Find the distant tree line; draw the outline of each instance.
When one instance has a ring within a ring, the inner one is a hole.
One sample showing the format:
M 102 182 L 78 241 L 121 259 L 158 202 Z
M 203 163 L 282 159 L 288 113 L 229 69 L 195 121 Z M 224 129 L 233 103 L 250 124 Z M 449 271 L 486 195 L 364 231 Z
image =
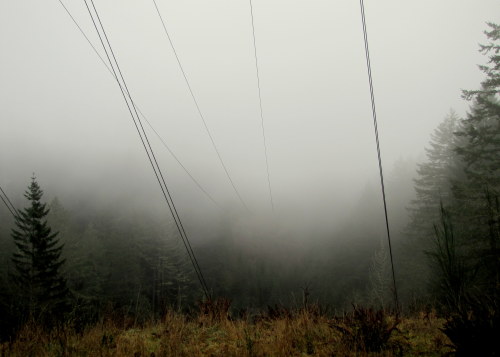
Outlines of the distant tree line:
M 137 323 L 162 314 L 169 308 L 179 308 L 190 304 L 199 297 L 181 249 L 170 237 L 170 226 L 158 224 L 144 216 L 121 216 L 112 212 L 92 214 L 88 212 L 69 213 L 56 198 L 48 205 L 42 201 L 43 192 L 34 176 L 24 196 L 28 201 L 27 207 L 17 211 L 9 237 L 5 229 L 1 231 L 3 253 L 0 280 L 1 293 L 0 298 L 1 331 L 4 337 L 16 327 L 28 322 L 34 322 L 52 326 L 62 323 L 69 323 L 82 327 L 89 323 L 93 323 L 108 313 L 121 316 L 134 315 Z
M 108 318 L 128 320 L 138 323 L 161 318 L 169 308 L 186 312 L 197 311 L 197 303 L 203 296 L 184 249 L 171 221 L 159 219 L 146 212 L 125 209 L 118 204 L 99 209 L 90 209 L 78 204 L 66 209 L 56 197 L 45 205 L 41 188 L 34 178 L 26 191 L 27 203 L 17 219 L 0 227 L 0 310 L 3 337 L 7 338 L 14 329 L 29 321 L 34 321 L 52 326 L 62 323 L 71 324 L 78 328 Z M 261 241 L 262 245 L 241 241 L 232 222 L 225 221 L 217 238 L 196 242 L 194 248 L 212 294 L 229 298 L 232 302 L 232 313 L 258 311 L 273 305 L 302 306 L 305 285 L 311 293 L 309 301 L 328 306 L 332 312 L 349 308 L 354 300 L 359 301 L 367 284 L 372 254 L 379 244 L 378 235 L 370 233 L 370 223 L 355 232 L 350 232 L 348 225 L 332 236 L 294 243 L 287 239 L 287 233 Z M 43 284 L 52 284 L 39 295 L 31 295 L 30 265 L 53 271 Z M 51 252 L 44 261 L 35 262 L 31 253 L 37 243 L 39 238 Z M 360 200 L 359 206 L 370 214 L 375 208 L 371 194 Z M 34 223 L 28 214 L 37 210 L 38 234 L 31 236 L 29 225 Z

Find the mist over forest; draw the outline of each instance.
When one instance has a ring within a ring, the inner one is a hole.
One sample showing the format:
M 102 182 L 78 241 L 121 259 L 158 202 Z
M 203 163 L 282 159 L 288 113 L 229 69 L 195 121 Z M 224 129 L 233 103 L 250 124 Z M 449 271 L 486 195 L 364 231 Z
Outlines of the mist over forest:
M 188 1 L 168 2 L 106 1 L 70 1 L 36 2 L 32 1 L 0 3 L 0 199 L 0 314 L 5 317 L 0 329 L 0 341 L 12 339 L 28 322 L 52 327 L 65 320 L 77 329 L 111 318 L 132 318 L 135 325 L 160 320 L 171 310 L 190 316 L 198 307 L 228 301 L 225 313 L 232 318 L 287 311 L 307 311 L 312 304 L 328 316 L 348 316 L 362 306 L 396 316 L 433 311 L 446 322 L 443 331 L 459 352 L 453 329 L 471 323 L 498 324 L 500 218 L 498 199 L 500 187 L 499 21 L 500 7 L 497 2 L 420 1 L 409 4 L 388 0 L 366 3 L 371 62 L 369 78 L 358 3 L 318 1 L 311 4 L 300 1 Z M 378 120 L 375 129 L 368 82 L 373 80 Z M 385 193 L 383 197 L 376 143 L 379 139 Z M 390 243 L 382 198 L 386 198 Z M 101 42 L 105 27 L 108 44 Z
M 301 287 L 310 285 L 313 296 L 328 304 L 331 298 L 325 279 L 335 276 L 344 276 L 347 270 L 356 277 L 352 283 L 349 278 L 343 277 L 348 285 L 344 290 L 333 292 L 341 306 L 349 306 L 355 294 L 363 294 L 369 273 L 372 255 L 386 244 L 383 209 L 378 181 L 366 183 L 357 197 L 345 202 L 344 207 L 333 215 L 323 209 L 311 211 L 310 207 L 293 207 L 273 213 L 248 212 L 237 206 L 213 209 L 209 213 L 192 209 L 182 217 L 200 263 L 215 294 L 231 297 L 235 306 L 261 308 L 273 303 L 291 303 L 293 299 L 300 299 Z M 61 239 L 64 243 L 68 270 L 72 254 L 85 254 L 85 250 L 98 250 L 87 235 L 89 230 L 110 230 L 119 235 L 110 242 L 109 251 L 101 254 L 121 255 L 120 250 L 132 250 L 151 239 L 159 248 L 175 246 L 175 254 L 189 274 L 193 274 L 173 221 L 164 202 L 160 200 L 161 191 L 147 199 L 140 185 L 134 189 L 110 182 L 108 186 L 84 193 L 64 188 L 67 184 L 54 177 L 47 186 L 44 197 L 50 208 L 49 221 L 53 229 L 60 232 Z M 398 172 L 387 175 L 389 210 L 395 214 L 390 217 L 396 241 L 408 220 L 405 208 L 413 194 L 412 177 L 415 163 L 400 161 L 397 166 Z M 5 186 L 6 192 L 19 192 L 9 196 L 17 208 L 27 204 L 23 194 L 28 183 L 20 181 L 15 185 Z M 8 224 L 2 225 L 2 243 L 12 248 L 10 233 L 14 220 L 3 206 L 0 211 Z M 11 249 L 4 249 L 3 266 L 9 266 Z M 129 291 L 131 299 L 138 290 L 149 288 L 140 284 Z M 263 284 L 263 287 L 252 287 L 260 298 L 245 289 L 254 284 Z M 244 295 L 235 294 L 231 289 L 244 289 Z M 118 269 L 126 267 L 130 263 L 126 258 Z M 107 240 L 104 232 L 96 233 L 103 241 Z M 196 289 L 196 277 L 191 275 L 192 283 Z M 69 252 L 77 246 L 80 253 Z M 148 237 L 151 231 L 155 232 L 153 237 Z M 331 285 L 336 288 L 335 278 Z M 350 286 L 355 281 L 358 285 Z

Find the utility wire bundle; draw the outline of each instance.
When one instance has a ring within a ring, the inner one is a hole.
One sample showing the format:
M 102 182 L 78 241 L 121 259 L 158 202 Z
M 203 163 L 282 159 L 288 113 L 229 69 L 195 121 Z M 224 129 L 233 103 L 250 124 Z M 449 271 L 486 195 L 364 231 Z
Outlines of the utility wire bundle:
M 19 213 L 10 200 L 0 185 L 0 198 L 3 202 L 9 211 L 13 216 L 15 219 L 19 214 Z
M 155 134 L 167 150 L 188 176 L 193 182 L 215 205 L 219 206 L 215 200 L 199 182 L 189 171 L 183 164 L 177 156 L 167 144 L 140 109 L 136 103 L 134 103 L 135 107 L 140 115 L 146 122 L 150 128 Z M 84 37 L 95 53 L 111 75 L 117 82 L 118 79 L 113 72 L 109 66 L 95 47 L 78 23 L 71 13 L 61 0 L 59 2 L 80 32 Z
M 84 0 L 93 23 L 109 62 L 109 66 L 100 55 L 63 3 L 59 1 L 70 17 L 117 82 L 119 86 L 128 109 L 154 172 L 183 242 L 203 289 L 206 298 L 210 299 L 209 291 L 176 208 L 145 131 L 139 113 L 159 138 L 170 153 L 193 181 L 207 197 L 215 203 L 215 201 L 195 179 L 178 159 L 135 104 L 129 91 L 93 1 L 89 0 L 92 5 L 92 10 L 88 4 L 88 0 Z M 399 310 L 399 306 L 394 267 L 388 216 L 380 146 L 370 59 L 364 5 L 364 1 L 360 0 L 362 27 L 364 38 L 365 52 L 374 128 L 381 186 L 387 234 L 391 263 L 394 299 L 397 313 Z M 248 210 L 247 206 L 242 198 L 233 181 L 218 149 L 202 113 L 167 29 L 166 25 L 155 0 L 152 0 L 161 22 L 166 36 L 174 54 L 196 108 L 221 164 L 233 189 L 243 206 Z M 274 209 L 274 205 L 271 186 L 264 123 L 256 42 L 252 0 L 249 0 L 257 81 L 262 129 L 269 192 L 272 209 Z M 0 197 L 11 213 L 15 216 L 16 211 L 2 190 L 4 197 Z
M 156 177 L 180 235 L 194 269 L 199 280 L 205 297 L 210 300 L 211 296 L 207 285 L 179 215 L 176 208 L 169 190 L 152 148 L 138 112 L 126 83 L 111 45 L 93 0 L 90 0 L 91 8 L 88 1 L 84 0 L 86 6 L 100 41 L 109 63 L 111 69 L 119 87 L 126 104 L 128 110 L 152 168 Z

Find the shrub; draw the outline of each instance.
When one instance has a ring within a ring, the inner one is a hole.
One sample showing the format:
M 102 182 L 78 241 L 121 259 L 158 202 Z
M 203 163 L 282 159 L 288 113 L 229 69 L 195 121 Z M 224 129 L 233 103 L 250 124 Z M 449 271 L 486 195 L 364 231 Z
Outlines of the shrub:
M 332 326 L 341 332 L 345 343 L 359 351 L 376 352 L 380 352 L 388 348 L 389 339 L 399 323 L 399 320 L 392 321 L 384 310 L 375 310 L 372 308 L 365 308 L 354 306 L 354 310 L 348 314 L 339 322 L 334 323 Z
M 500 347 L 498 339 L 500 328 L 500 313 L 497 302 L 482 302 L 476 301 L 467 308 L 453 314 L 447 320 L 442 330 L 447 335 L 454 347 L 456 356 L 500 356 Z
M 220 322 L 229 319 L 229 310 L 231 303 L 230 299 L 224 298 L 215 298 L 217 299 L 203 301 L 199 302 L 200 317 L 207 317 L 209 321 L 216 322 Z

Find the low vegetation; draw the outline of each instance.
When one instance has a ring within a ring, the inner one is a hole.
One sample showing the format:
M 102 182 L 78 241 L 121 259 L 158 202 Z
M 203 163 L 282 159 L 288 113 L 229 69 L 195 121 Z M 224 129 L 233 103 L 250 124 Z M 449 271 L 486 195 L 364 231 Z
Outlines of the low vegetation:
M 141 326 L 134 325 L 133 320 L 113 321 L 104 319 L 95 325 L 78 332 L 70 326 L 46 330 L 30 323 L 23 327 L 14 341 L 1 344 L 1 355 L 12 356 L 197 356 L 412 356 L 440 356 L 453 352 L 450 342 L 441 330 L 445 323 L 445 319 L 437 318 L 433 313 L 398 319 L 384 312 L 358 308 L 342 317 L 331 317 L 318 313 L 319 309 L 312 308 L 289 311 L 279 316 L 266 314 L 235 319 L 223 316 L 224 312 L 207 312 L 206 306 L 198 315 L 192 316 L 171 311 L 164 316 L 162 321 L 146 323 Z

